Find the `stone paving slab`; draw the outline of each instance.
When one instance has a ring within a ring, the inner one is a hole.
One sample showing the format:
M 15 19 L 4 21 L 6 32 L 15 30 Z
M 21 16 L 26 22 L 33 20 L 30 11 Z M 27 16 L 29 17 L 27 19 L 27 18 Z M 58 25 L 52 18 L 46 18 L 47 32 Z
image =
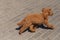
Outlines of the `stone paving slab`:
M 0 40 L 60 40 L 60 0 L 0 0 Z M 54 13 L 54 15 L 53 16 L 49 18 L 49 22 L 53 24 L 54 24 L 55 28 L 54 30 L 46 29 L 38 28 L 35 33 L 31 33 L 27 31 L 23 33 L 21 34 L 23 35 L 19 35 L 18 32 L 20 31 L 15 29 L 19 27 L 15 24 L 18 24 L 16 23 L 22 20 L 26 15 L 33 13 L 40 13 L 42 8 L 44 8 L 45 7 L 51 7 Z

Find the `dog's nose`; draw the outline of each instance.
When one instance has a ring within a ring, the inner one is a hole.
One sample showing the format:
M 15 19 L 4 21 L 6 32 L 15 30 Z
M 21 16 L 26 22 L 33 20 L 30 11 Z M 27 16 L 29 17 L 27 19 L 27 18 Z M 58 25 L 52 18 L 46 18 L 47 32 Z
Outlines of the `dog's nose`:
M 53 13 L 52 14 L 53 16 Z
M 53 14 L 52 12 L 51 17 Z

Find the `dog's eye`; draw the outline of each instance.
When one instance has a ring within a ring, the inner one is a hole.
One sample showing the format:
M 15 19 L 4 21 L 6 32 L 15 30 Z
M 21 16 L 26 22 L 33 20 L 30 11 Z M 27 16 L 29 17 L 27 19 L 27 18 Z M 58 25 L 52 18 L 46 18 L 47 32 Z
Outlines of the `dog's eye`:
M 51 9 L 48 10 L 51 11 Z

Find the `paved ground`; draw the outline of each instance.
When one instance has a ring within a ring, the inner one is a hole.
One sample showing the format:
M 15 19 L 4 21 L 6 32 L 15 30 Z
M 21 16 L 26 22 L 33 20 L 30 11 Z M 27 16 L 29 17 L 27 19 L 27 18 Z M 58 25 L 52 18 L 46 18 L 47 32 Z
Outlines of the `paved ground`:
M 60 40 L 60 20 L 59 22 L 60 18 L 60 0 L 0 0 L 0 40 Z M 15 29 L 19 27 L 16 25 L 17 23 L 18 22 L 24 18 L 28 13 L 40 13 L 42 8 L 44 8 L 45 7 L 51 7 L 53 9 L 54 15 L 53 17 L 52 15 L 52 19 L 50 16 L 49 22 L 53 24 L 54 24 L 55 28 L 54 30 L 46 29 L 38 28 L 35 33 L 31 33 L 27 31 L 23 33 L 21 34 L 23 35 L 19 35 L 18 33 L 19 31 Z

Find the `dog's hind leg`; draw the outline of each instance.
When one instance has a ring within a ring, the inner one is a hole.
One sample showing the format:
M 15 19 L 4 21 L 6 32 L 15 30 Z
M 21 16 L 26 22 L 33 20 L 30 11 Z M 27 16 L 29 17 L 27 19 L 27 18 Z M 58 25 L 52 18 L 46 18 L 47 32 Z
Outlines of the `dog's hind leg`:
M 36 27 L 33 26 L 35 25 L 30 25 L 29 29 L 30 29 L 31 32 L 35 32 L 36 28 Z
M 31 24 L 32 23 L 25 23 L 21 28 L 19 32 L 19 34 L 20 34 L 26 30 Z

